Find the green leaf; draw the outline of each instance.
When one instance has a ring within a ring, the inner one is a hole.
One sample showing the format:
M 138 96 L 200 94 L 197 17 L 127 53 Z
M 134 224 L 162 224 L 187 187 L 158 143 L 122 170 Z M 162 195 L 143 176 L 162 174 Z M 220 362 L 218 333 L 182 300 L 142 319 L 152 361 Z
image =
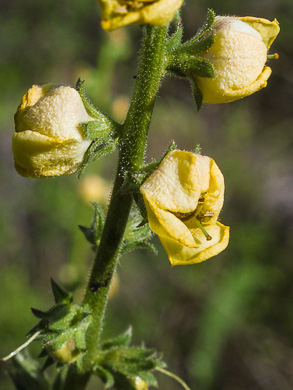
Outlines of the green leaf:
M 103 349 L 104 351 L 115 347 L 128 346 L 131 341 L 132 335 L 132 327 L 130 326 L 125 332 L 115 338 L 108 340 L 104 342 L 103 343 L 101 347 L 102 351 Z

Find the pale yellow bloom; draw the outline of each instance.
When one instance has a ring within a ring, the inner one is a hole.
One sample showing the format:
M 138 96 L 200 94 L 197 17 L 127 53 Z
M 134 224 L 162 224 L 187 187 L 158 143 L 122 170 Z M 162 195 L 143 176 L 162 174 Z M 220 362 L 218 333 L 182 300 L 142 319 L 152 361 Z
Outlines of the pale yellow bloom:
M 209 78 L 195 77 L 196 82 L 202 93 L 204 103 L 227 103 L 247 96 L 263 88 L 267 85 L 267 81 L 271 74 L 271 67 L 265 66 L 267 59 L 267 52 L 280 30 L 278 22 L 275 20 L 271 22 L 265 19 L 250 17 L 241 17 L 243 18 L 217 16 L 213 25 L 215 33 L 215 37 L 213 45 L 205 52 L 200 55 L 204 58 L 212 63 L 214 69 L 215 77 Z
M 16 131 L 13 136 L 12 147 L 15 160 L 15 166 L 19 174 L 28 177 L 43 177 L 56 176 L 73 173 L 78 169 L 83 159 L 85 153 L 91 142 L 90 139 L 85 138 L 80 123 L 95 120 L 86 111 L 79 94 L 74 88 L 57 84 L 45 84 L 43 85 L 35 85 L 24 95 L 15 115 L 15 127 Z
M 226 248 L 229 238 L 229 227 L 223 225 L 217 220 L 222 208 L 224 199 L 224 180 L 221 172 L 213 159 L 188 152 L 176 150 L 169 153 L 163 160 L 158 168 L 143 184 L 140 189 L 145 201 L 150 228 L 158 235 L 172 265 L 191 264 L 201 262 L 217 254 Z
M 166 25 L 168 23 L 172 20 L 175 14 L 181 7 L 184 0 L 99 0 L 99 3 L 102 9 L 102 20 L 101 25 L 105 30 L 109 31 L 131 24 L 150 24 L 160 26 Z

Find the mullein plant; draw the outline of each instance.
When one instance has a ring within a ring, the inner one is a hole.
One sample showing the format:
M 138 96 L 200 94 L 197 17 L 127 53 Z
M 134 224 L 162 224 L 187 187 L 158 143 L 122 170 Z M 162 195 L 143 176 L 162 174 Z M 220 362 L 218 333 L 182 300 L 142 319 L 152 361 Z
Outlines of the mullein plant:
M 76 88 L 57 84 L 34 85 L 23 97 L 15 115 L 15 130 L 12 145 L 17 173 L 27 177 L 36 178 L 58 176 L 77 172 L 80 177 L 90 162 L 118 149 L 119 153 L 117 172 L 107 213 L 101 205 L 94 203 L 95 213 L 90 227 L 80 227 L 95 252 L 95 258 L 82 304 L 75 303 L 72 296 L 52 280 L 55 305 L 46 312 L 33 308 L 33 314 L 40 320 L 29 333 L 29 339 L 24 346 L 33 340 L 41 340 L 42 356 L 47 358 L 42 369 L 18 349 L 3 360 L 13 357 L 11 376 L 17 389 L 83 390 L 92 375 L 98 376 L 107 388 L 122 390 L 147 389 L 157 385 L 155 372 L 161 372 L 177 380 L 186 389 L 190 389 L 181 379 L 167 370 L 161 355 L 143 345 L 135 346 L 131 345 L 131 328 L 109 340 L 104 340 L 101 336 L 110 287 L 120 255 L 136 248 L 154 248 L 150 241 L 153 232 L 158 235 L 172 265 L 190 265 L 207 260 L 225 249 L 229 241 L 229 228 L 218 221 L 224 200 L 224 177 L 215 161 L 199 152 L 177 150 L 173 141 L 160 160 L 145 165 L 145 151 L 151 118 L 157 94 L 163 78 L 170 74 L 184 78 L 191 83 L 197 110 L 204 103 L 227 103 L 247 96 L 266 86 L 272 70 L 266 64 L 268 58 L 277 58 L 276 54 L 268 55 L 268 51 L 279 31 L 278 22 L 252 17 L 217 16 L 209 9 L 206 22 L 193 38 L 184 42 L 182 22 L 178 13 L 184 0 L 98 0 L 102 10 L 102 27 L 109 31 L 132 24 L 142 24 L 143 37 L 137 76 L 129 109 L 124 123 L 120 124 L 94 106 L 87 97 L 83 80 L 78 80 Z M 55 363 L 58 368 L 55 378 L 48 383 L 43 370 Z

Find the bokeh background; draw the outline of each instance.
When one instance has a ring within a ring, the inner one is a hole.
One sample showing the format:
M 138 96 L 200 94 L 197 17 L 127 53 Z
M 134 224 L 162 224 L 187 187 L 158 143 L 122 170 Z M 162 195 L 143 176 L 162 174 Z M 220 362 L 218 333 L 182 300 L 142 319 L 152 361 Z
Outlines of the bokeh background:
M 134 328 L 134 341 L 162 351 L 169 369 L 183 378 L 193 390 L 291 390 L 293 386 L 293 257 L 293 168 L 292 164 L 293 134 L 292 102 L 293 98 L 293 36 L 293 0 L 208 0 L 187 0 L 182 13 L 186 39 L 192 36 L 203 23 L 208 7 L 218 14 L 250 15 L 280 20 L 281 32 L 271 50 L 280 54 L 280 60 L 270 62 L 273 72 L 267 88 L 245 99 L 226 105 L 207 105 L 197 114 L 187 81 L 165 78 L 157 101 L 150 133 L 148 159 L 159 158 L 173 138 L 179 148 L 191 150 L 199 143 L 203 153 L 214 158 L 225 176 L 226 198 L 221 220 L 231 227 L 231 240 L 228 248 L 218 256 L 198 265 L 171 268 L 158 240 L 153 238 L 159 252 L 157 256 L 147 251 L 136 251 L 122 257 L 118 268 L 116 288 L 111 299 L 105 325 L 104 336 L 115 336 L 132 324 Z M 74 85 L 78 77 L 85 78 L 88 95 L 99 107 L 123 122 L 134 83 L 141 31 L 140 27 L 133 26 L 108 34 L 99 27 L 99 9 L 95 0 L 13 0 L 0 0 L 0 294 L 0 355 L 4 356 L 25 341 L 25 334 L 36 324 L 29 307 L 48 309 L 53 301 L 50 289 L 50 277 L 70 289 L 80 281 L 75 300 L 81 299 L 93 254 L 77 225 L 90 225 L 93 212 L 90 202 L 97 196 L 105 197 L 115 172 L 116 154 L 94 163 L 79 181 L 76 176 L 37 180 L 21 178 L 14 170 L 11 149 L 11 136 L 14 130 L 13 115 L 25 91 L 33 84 L 59 82 Z M 160 390 L 175 390 L 181 387 L 159 373 Z M 1 364 L 0 389 L 11 390 L 13 386 Z M 40 345 L 34 342 L 30 349 L 35 357 L 40 351 Z M 103 385 L 94 379 L 90 388 L 100 390 Z

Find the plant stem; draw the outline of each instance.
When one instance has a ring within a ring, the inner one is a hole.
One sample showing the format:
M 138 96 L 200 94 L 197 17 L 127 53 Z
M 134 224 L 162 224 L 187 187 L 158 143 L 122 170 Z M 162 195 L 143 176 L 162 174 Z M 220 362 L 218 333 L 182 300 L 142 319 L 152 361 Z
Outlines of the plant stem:
M 74 365 L 70 369 L 66 379 L 64 390 L 83 390 L 90 376 L 93 364 L 97 358 L 105 310 L 107 304 L 109 287 L 116 268 L 119 252 L 132 203 L 132 197 L 128 194 L 123 194 L 120 190 L 124 182 L 127 172 L 133 172 L 139 170 L 143 165 L 148 131 L 155 100 L 165 69 L 165 51 L 167 27 L 152 27 L 147 25 L 143 27 L 143 40 L 140 61 L 134 91 L 120 141 L 120 149 L 117 172 L 112 195 L 102 236 L 90 277 L 83 304 L 88 306 L 92 312 L 90 324 L 87 331 L 86 340 L 87 350 L 83 360 L 83 367 L 85 374 L 79 375 Z

